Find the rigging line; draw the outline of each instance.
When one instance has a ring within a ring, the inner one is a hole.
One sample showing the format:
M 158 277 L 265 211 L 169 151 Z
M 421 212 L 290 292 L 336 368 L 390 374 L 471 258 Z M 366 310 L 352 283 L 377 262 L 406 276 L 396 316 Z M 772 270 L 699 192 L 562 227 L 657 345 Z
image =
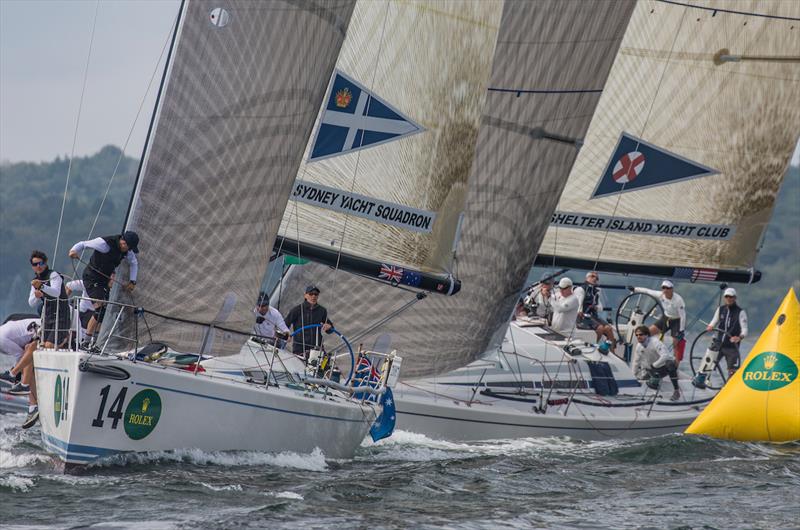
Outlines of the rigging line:
M 712 16 L 714 16 L 717 12 L 747 16 L 780 20 L 796 21 L 800 21 L 800 18 L 766 14 L 733 10 L 709 7 L 691 4 L 674 0 L 655 0 L 662 3 L 676 5 L 688 8 L 698 9 L 713 12 Z
M 58 248 L 66 203 L 71 172 L 74 157 L 82 109 L 88 77 L 88 73 L 92 52 L 100 1 L 96 0 L 94 15 L 84 73 L 78 109 L 73 136 L 73 140 L 66 178 L 56 238 L 55 246 L 50 265 L 54 268 L 58 253 Z
M 346 234 L 347 225 L 350 216 L 345 215 L 342 227 L 342 233 L 340 239 L 331 287 L 331 298 L 335 299 L 335 291 L 344 241 Z M 383 47 L 386 28 L 389 16 L 390 2 L 387 0 L 386 5 L 386 13 L 384 17 L 379 44 L 376 55 L 375 65 L 373 71 L 373 75 L 370 84 L 370 90 L 374 90 L 378 65 Z M 356 155 L 356 159 L 350 189 L 351 194 L 353 193 L 360 163 L 361 149 L 359 149 Z M 365 111 L 364 109 L 365 114 L 369 112 L 370 107 L 373 97 L 362 94 L 362 97 L 368 97 Z
M 670 51 L 665 60 L 664 67 L 661 73 L 655 92 L 652 97 L 648 111 L 639 133 L 637 136 L 636 151 L 641 144 L 639 138 L 642 138 L 650 119 L 660 90 L 663 84 L 666 73 L 669 67 L 669 63 L 674 51 L 677 41 L 682 29 L 684 20 L 689 9 L 684 9 L 679 23 L 674 36 Z M 602 255 L 603 250 L 611 230 L 606 228 L 593 269 L 596 269 Z M 622 187 L 618 193 L 611 216 L 612 222 L 616 215 L 622 197 L 622 193 L 625 189 L 627 183 L 623 183 Z
M 486 90 L 491 92 L 514 93 L 518 98 L 522 94 L 573 94 L 596 93 L 601 93 L 603 89 L 556 89 L 523 89 L 497 88 L 490 87 Z
M 103 208 L 120 165 L 125 156 L 125 152 L 130 141 L 135 127 L 138 121 L 145 104 L 146 100 L 158 73 L 158 67 L 162 60 L 166 51 L 171 38 L 173 24 L 171 24 L 170 29 L 165 40 L 158 60 L 155 65 L 146 89 L 143 96 L 122 148 L 102 199 L 97 212 L 87 236 L 87 240 L 90 238 L 96 226 Z

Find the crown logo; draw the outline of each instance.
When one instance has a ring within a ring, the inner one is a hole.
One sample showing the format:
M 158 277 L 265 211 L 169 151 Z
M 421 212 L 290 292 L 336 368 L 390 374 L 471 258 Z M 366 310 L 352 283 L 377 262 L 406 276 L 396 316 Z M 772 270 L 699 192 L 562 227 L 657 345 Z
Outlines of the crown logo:
M 764 357 L 764 368 L 767 370 L 772 370 L 775 365 L 776 364 L 778 359 L 776 355 L 774 353 L 770 353 L 770 354 Z
M 350 103 L 352 99 L 352 94 L 350 90 L 345 87 L 337 92 L 335 98 L 335 103 L 337 107 L 342 108 L 346 108 Z
M 143 413 L 147 411 L 148 408 L 150 403 L 150 399 L 149 398 L 145 398 L 143 401 L 142 406 L 142 411 Z

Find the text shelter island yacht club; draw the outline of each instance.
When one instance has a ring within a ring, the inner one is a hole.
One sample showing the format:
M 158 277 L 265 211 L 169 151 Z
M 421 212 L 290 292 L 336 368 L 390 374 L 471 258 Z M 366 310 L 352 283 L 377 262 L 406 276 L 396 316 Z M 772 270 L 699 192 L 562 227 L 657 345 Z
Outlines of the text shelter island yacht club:
M 389 231 L 388 242 L 378 242 L 334 209 L 297 200 L 287 208 L 274 250 L 318 262 L 290 266 L 274 297 L 290 303 L 311 280 L 332 294 L 325 305 L 350 337 L 378 351 L 398 351 L 404 358 L 402 381 L 395 389 L 398 428 L 437 437 L 464 440 L 539 435 L 564 435 L 598 439 L 683 431 L 721 385 L 724 362 L 711 362 L 707 389 L 696 388 L 685 378 L 679 380 L 681 399 L 670 403 L 671 384 L 665 377 L 658 391 L 649 390 L 624 361 L 597 353 L 595 332 L 552 330 L 541 320 L 509 322 L 532 262 L 555 270 L 568 267 L 669 278 L 680 290 L 683 281 L 752 282 L 761 278 L 755 266 L 758 249 L 798 135 L 800 77 L 793 54 L 800 42 L 791 27 L 800 16 L 800 6 L 765 1 L 747 12 L 655 1 L 613 5 L 587 4 L 573 11 L 568 4 L 553 6 L 543 18 L 524 21 L 506 5 L 500 26 L 492 71 L 465 186 L 466 196 L 448 269 L 458 274 L 462 286 L 456 297 L 420 297 L 413 291 L 404 261 L 397 266 L 368 257 L 372 250 L 402 243 Z M 622 322 L 615 329 L 621 358 L 626 344 L 634 344 L 633 325 L 650 324 L 663 314 L 663 307 L 645 294 L 634 293 L 619 310 Z M 355 188 L 369 196 L 382 196 L 380 184 L 367 191 L 371 167 L 392 169 L 379 147 L 362 151 Z M 619 388 L 617 396 L 598 396 L 589 363 L 606 363 Z M 356 164 L 358 157 L 348 153 L 307 168 L 320 185 L 328 185 L 335 170 L 323 171 L 325 164 Z M 689 360 L 696 371 L 712 334 L 699 338 Z M 564 54 L 558 72 L 547 68 L 546 51 Z M 406 252 L 433 261 L 438 257 L 409 242 Z M 529 65 L 519 55 L 527 49 L 539 52 Z M 588 40 L 607 43 L 608 48 L 586 49 Z M 580 91 L 587 85 L 603 88 L 589 95 Z M 416 191 L 399 185 L 394 195 Z M 368 280 L 376 275 L 394 286 Z M 429 201 L 440 195 L 431 184 Z M 536 27 L 536 38 L 521 28 Z M 557 51 L 543 43 L 560 42 Z M 743 124 L 742 113 L 756 117 Z M 422 141 L 427 131 L 409 138 Z M 585 68 L 584 60 L 603 68 Z M 373 86 L 378 94 L 391 88 Z M 668 333 L 663 340 L 672 349 Z

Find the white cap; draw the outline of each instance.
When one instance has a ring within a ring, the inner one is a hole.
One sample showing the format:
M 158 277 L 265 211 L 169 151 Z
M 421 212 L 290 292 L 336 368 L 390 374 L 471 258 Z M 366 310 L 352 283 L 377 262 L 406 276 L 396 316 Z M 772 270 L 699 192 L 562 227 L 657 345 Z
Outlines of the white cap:
M 726 288 L 724 292 L 724 296 L 729 296 L 736 297 L 737 295 L 735 290 L 736 289 L 728 287 L 730 288 Z
M 563 289 L 564 288 L 572 287 L 573 283 L 571 279 L 567 277 L 563 277 L 559 282 L 558 287 Z
M 669 280 L 663 280 L 661 284 L 661 287 L 673 288 L 674 287 L 673 283 Z

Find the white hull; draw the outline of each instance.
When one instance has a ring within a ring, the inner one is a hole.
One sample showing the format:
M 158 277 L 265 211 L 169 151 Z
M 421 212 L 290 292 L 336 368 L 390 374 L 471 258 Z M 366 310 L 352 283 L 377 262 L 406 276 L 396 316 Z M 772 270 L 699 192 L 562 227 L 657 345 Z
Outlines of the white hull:
M 680 378 L 681 399 L 674 403 L 668 400 L 673 389 L 669 379 L 663 379 L 658 393 L 636 381 L 628 366 L 614 354 L 599 358 L 609 364 L 619 388 L 618 396 L 597 396 L 586 360 L 597 360 L 599 354 L 571 356 L 562 351 L 563 341 L 541 339 L 550 335 L 546 329 L 511 323 L 502 353 L 438 377 L 405 381 L 394 388 L 397 418 L 397 429 L 420 433 L 433 438 L 457 441 L 475 441 L 497 439 L 562 436 L 584 440 L 645 437 L 684 431 L 713 396 L 713 391 L 695 389 L 688 378 Z
M 356 402 L 337 395 L 325 398 L 323 393 L 307 393 L 301 388 L 269 387 L 145 363 L 95 355 L 91 359 L 92 366 L 102 368 L 121 369 L 130 376 L 123 381 L 92 371 L 81 371 L 78 366 L 89 354 L 68 351 L 39 350 L 35 352 L 35 360 L 42 438 L 47 449 L 69 464 L 84 464 L 119 453 L 196 448 L 209 451 L 229 450 L 310 453 L 318 448 L 329 458 L 351 458 L 380 410 L 377 405 Z

